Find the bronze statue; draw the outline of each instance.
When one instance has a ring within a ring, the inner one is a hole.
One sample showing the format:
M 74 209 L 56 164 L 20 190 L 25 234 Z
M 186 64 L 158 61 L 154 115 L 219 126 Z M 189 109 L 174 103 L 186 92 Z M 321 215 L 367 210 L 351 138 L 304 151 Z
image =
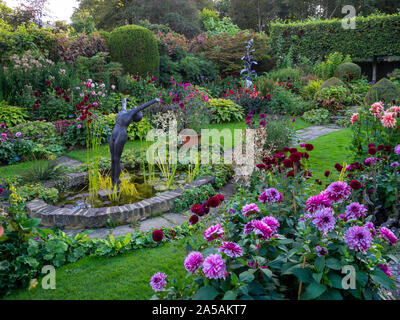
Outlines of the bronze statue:
M 127 105 L 127 101 L 130 101 L 129 98 L 124 98 L 122 102 L 122 107 L 121 111 L 117 114 L 116 119 L 116 123 L 112 132 L 109 145 L 110 145 L 111 159 L 111 174 L 112 182 L 113 186 L 120 184 L 120 180 L 119 179 L 121 171 L 121 167 L 120 160 L 125 144 L 128 138 L 127 133 L 127 129 L 129 125 L 133 122 L 139 122 L 143 119 L 143 114 L 141 111 L 145 109 L 155 103 L 160 102 L 160 99 L 155 99 L 131 110 L 126 109 Z

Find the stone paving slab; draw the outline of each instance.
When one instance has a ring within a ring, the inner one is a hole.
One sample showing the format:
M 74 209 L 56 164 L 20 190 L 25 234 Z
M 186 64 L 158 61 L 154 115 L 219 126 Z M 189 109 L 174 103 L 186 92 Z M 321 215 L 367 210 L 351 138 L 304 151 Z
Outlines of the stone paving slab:
M 176 225 L 180 225 L 188 220 L 187 217 L 181 214 L 172 213 L 169 213 L 162 215 L 162 218 L 172 222 Z
M 340 130 L 343 128 L 333 124 L 330 125 L 324 126 L 311 126 L 297 131 L 296 133 L 296 137 L 302 142 L 310 141 L 315 139 L 323 135 Z
M 142 232 L 146 232 L 154 228 L 159 228 L 163 227 L 167 228 L 171 228 L 175 226 L 177 226 L 176 225 L 166 220 L 161 217 L 155 217 L 157 218 L 147 219 L 143 221 L 139 224 L 139 231 Z
M 133 228 L 129 225 L 125 225 L 123 226 L 119 226 L 112 230 L 112 235 L 117 238 L 117 237 L 124 236 L 126 234 L 131 233 L 135 233 L 137 232 L 135 228 Z

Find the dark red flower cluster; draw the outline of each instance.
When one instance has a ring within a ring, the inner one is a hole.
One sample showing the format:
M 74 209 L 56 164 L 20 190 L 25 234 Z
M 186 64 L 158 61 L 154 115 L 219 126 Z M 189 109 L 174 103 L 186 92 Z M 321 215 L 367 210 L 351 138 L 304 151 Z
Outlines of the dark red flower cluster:
M 225 199 L 225 198 L 222 194 L 218 194 L 211 197 L 205 202 L 202 204 L 196 204 L 191 207 L 191 210 L 194 215 L 192 215 L 189 219 L 189 224 L 192 225 L 196 224 L 199 220 L 199 217 L 203 216 L 209 213 L 210 209 L 211 208 L 215 208 L 219 206 Z
M 289 79 L 287 82 L 282 82 L 278 83 L 277 81 L 277 85 L 278 85 L 286 89 L 287 90 L 291 91 L 295 93 L 297 93 L 299 92 L 299 88 L 295 86 L 294 87 L 293 81 Z
M 157 229 L 153 231 L 152 236 L 153 240 L 156 242 L 161 242 L 163 240 L 164 236 L 163 231 L 159 229 Z

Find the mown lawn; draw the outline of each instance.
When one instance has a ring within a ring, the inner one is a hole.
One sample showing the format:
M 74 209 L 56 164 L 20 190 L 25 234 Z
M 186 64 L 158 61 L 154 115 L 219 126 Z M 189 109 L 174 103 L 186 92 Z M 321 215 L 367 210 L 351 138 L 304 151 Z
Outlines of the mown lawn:
M 106 300 L 143 300 L 150 299 L 154 293 L 149 284 L 151 276 L 157 272 L 162 272 L 168 275 L 167 280 L 171 281 L 173 276 L 177 276 L 177 280 L 184 278 L 187 273 L 183 264 L 186 254 L 183 249 L 178 250 L 170 243 L 158 248 L 137 250 L 110 258 L 104 257 L 87 257 L 75 262 L 56 269 L 56 290 L 46 290 L 41 288 L 41 279 L 39 279 L 39 283 L 33 290 L 19 290 L 13 295 L 5 297 L 5 299 L 14 300 L 89 300 L 95 299 Z

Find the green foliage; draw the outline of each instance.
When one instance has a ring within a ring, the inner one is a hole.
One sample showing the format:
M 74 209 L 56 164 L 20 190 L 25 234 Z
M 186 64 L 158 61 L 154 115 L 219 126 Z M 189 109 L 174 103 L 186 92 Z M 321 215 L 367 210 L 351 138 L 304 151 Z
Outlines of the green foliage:
M 330 117 L 329 111 L 325 109 L 320 108 L 316 109 L 315 109 L 305 112 L 302 117 L 306 122 L 319 125 L 325 124 L 329 123 Z
M 383 78 L 370 88 L 364 100 L 367 105 L 371 105 L 376 102 L 381 101 L 385 103 L 392 103 L 394 99 L 396 101 L 400 101 L 400 88 L 396 87 L 391 81 L 386 78 Z
M 181 198 L 175 200 L 174 210 L 178 213 L 182 212 L 189 209 L 193 204 L 198 203 L 204 203 L 208 199 L 215 194 L 215 191 L 211 184 L 207 184 L 197 188 L 187 189 L 184 190 Z
M 375 56 L 381 56 L 396 55 L 400 50 L 400 44 L 393 36 L 393 32 L 398 29 L 400 14 L 386 15 L 380 15 L 374 14 L 367 17 L 356 17 L 356 30 L 347 30 L 342 27 L 342 19 L 322 20 L 313 20 L 302 22 L 272 23 L 271 28 L 271 36 L 272 46 L 278 49 L 276 54 L 281 56 L 292 47 L 296 53 L 309 58 L 315 62 L 319 60 L 324 56 L 337 51 L 341 52 L 345 55 L 349 54 L 356 61 L 365 61 Z M 279 47 L 275 46 L 278 42 L 282 43 Z M 327 41 L 327 35 L 329 35 L 329 41 Z
M 17 107 L 8 105 L 6 101 L 1 101 L 0 104 L 0 123 L 5 123 L 7 127 L 10 127 L 15 126 L 22 123 L 25 123 L 29 116 L 25 108 Z
M 66 168 L 60 166 L 57 160 L 51 160 L 43 164 L 39 164 L 35 166 L 24 172 L 21 176 L 22 180 L 26 183 L 40 182 L 53 180 L 54 181 L 60 179 L 66 172 Z
M 284 147 L 291 144 L 291 142 L 295 135 L 295 132 L 292 123 L 292 118 L 285 117 L 272 115 L 273 116 L 267 116 L 266 121 L 267 125 L 265 126 L 267 134 L 266 135 L 266 139 L 264 145 L 264 150 L 271 150 L 271 152 L 278 152 Z
M 17 193 L 21 198 L 23 202 L 27 202 L 36 199 L 43 199 L 46 203 L 53 204 L 57 202 L 58 198 L 58 190 L 55 188 L 47 188 L 38 183 L 33 183 L 31 184 L 24 185 L 17 187 Z M 39 175 L 38 170 L 35 174 Z
M 309 104 L 305 102 L 299 97 L 290 91 L 282 87 L 276 87 L 271 95 L 271 100 L 268 104 L 268 108 L 275 114 L 286 114 L 286 113 L 290 114 L 294 113 L 297 114 L 301 114 L 309 108 Z
M 314 99 L 316 93 L 320 90 L 323 83 L 323 81 L 319 79 L 317 80 L 310 80 L 306 86 L 301 89 L 301 93 L 304 98 L 310 100 Z
M 352 79 L 356 80 L 360 79 L 361 75 L 361 67 L 354 63 L 348 62 L 338 66 L 334 74 L 334 76 L 345 81 L 354 80 Z
M 348 93 L 348 89 L 342 86 L 333 86 L 331 87 L 322 88 L 316 95 L 315 98 L 320 107 L 327 109 L 330 112 L 335 115 L 337 111 L 343 109 L 345 104 L 345 100 Z
M 267 74 L 268 77 L 273 79 L 278 82 L 285 82 L 289 80 L 291 80 L 295 82 L 298 82 L 302 76 L 303 75 L 303 71 L 301 69 L 288 67 L 288 68 L 277 69 L 272 71 Z
M 207 106 L 210 110 L 212 114 L 212 118 L 214 123 L 236 122 L 242 120 L 244 116 L 243 108 L 232 101 L 228 99 L 211 99 Z
M 272 93 L 275 87 L 275 80 L 271 78 L 260 76 L 262 77 L 257 77 L 255 81 L 254 82 L 255 85 L 257 90 L 259 91 L 265 96 Z
M 111 32 L 109 44 L 112 60 L 120 62 L 126 71 L 132 74 L 144 76 L 151 74 L 158 77 L 159 73 L 159 65 L 160 61 L 158 50 L 157 43 L 152 33 L 147 29 L 139 26 L 131 25 L 127 25 L 115 29 Z
M 340 86 L 346 89 L 346 92 L 349 93 L 349 90 L 347 89 L 347 85 L 341 80 L 335 77 L 333 77 L 323 82 L 319 90 L 326 89 L 333 87 L 340 87 Z
M 345 56 L 341 53 L 337 52 L 333 52 L 326 56 L 324 61 L 317 64 L 314 69 L 314 72 L 324 80 L 326 80 L 334 76 L 335 71 L 336 71 L 339 66 L 346 63 L 350 63 L 352 61 L 350 55 Z
M 238 33 L 242 31 L 241 30 L 237 25 L 233 23 L 230 17 L 223 17 L 223 19 L 222 20 L 211 17 L 207 20 L 203 21 L 208 36 L 212 36 L 218 34 L 228 34 L 232 36 L 233 36 Z

